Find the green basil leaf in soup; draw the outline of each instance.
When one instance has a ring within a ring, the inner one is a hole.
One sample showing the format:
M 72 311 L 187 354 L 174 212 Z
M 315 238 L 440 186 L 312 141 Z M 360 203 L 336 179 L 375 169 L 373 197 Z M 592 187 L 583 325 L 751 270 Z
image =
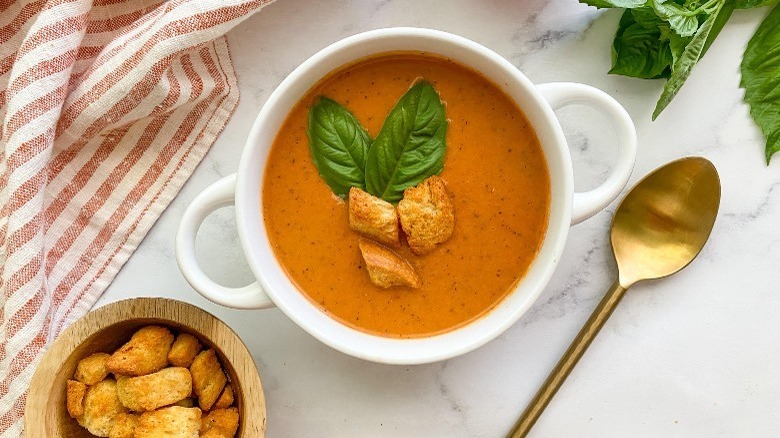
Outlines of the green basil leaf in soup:
M 428 81 L 421 81 L 412 86 L 400 99 L 388 115 L 369 150 L 366 163 L 366 188 L 368 192 L 389 202 L 396 203 L 402 198 L 404 190 L 441 171 L 443 166 L 447 125 L 444 106 L 438 93 Z
M 311 107 L 309 113 L 309 122 L 307 132 L 309 139 L 309 147 L 314 162 L 320 175 L 335 193 L 340 196 L 345 196 L 351 187 L 358 187 L 365 190 L 365 166 L 367 153 L 371 142 L 370 136 L 351 112 L 339 103 L 327 97 L 320 97 Z
M 658 101 L 651 119 L 655 120 L 658 116 L 672 100 L 689 76 L 694 66 L 702 56 L 709 36 L 718 20 L 718 17 L 721 12 L 726 13 L 730 13 L 730 9 L 723 9 L 723 4 L 721 3 L 718 8 L 709 15 L 693 37 L 672 67 L 672 73 L 669 79 L 665 85 L 661 96 Z
M 612 53 L 612 67 L 608 73 L 640 78 L 656 78 L 669 76 L 672 59 L 672 54 L 668 39 L 664 40 L 663 28 L 668 30 L 664 33 L 669 34 L 667 24 L 655 15 L 650 7 L 641 9 L 627 10 L 623 13 L 613 44 Z
M 658 16 L 669 23 L 672 29 L 681 36 L 685 37 L 694 35 L 699 27 L 698 15 L 693 13 L 685 7 L 671 0 L 653 0 L 652 3 L 653 8 Z
M 765 152 L 767 161 L 780 149 L 780 6 L 776 6 L 761 24 L 747 45 L 741 66 L 742 79 L 740 84 L 745 90 L 744 101 L 750 105 L 750 114 L 759 126 L 766 138 Z

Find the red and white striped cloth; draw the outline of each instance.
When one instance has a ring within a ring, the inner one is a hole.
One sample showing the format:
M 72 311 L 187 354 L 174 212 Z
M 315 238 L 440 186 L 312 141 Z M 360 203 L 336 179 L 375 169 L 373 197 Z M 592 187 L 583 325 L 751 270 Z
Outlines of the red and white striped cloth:
M 272 0 L 0 0 L 0 219 L 0 437 L 7 438 L 21 436 L 26 393 L 30 378 L 45 346 L 68 325 L 89 310 L 206 153 L 237 105 L 238 89 L 224 33 Z

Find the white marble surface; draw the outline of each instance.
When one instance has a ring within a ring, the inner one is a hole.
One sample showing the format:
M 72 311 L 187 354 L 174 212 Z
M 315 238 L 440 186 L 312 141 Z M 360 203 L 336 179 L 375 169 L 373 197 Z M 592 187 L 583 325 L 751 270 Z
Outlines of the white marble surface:
M 507 58 L 537 83 L 567 79 L 595 85 L 617 97 L 637 123 L 640 144 L 633 182 L 652 169 L 675 158 L 695 154 L 709 157 L 720 171 L 723 187 L 721 211 L 709 244 L 691 266 L 674 277 L 632 289 L 533 430 L 530 437 L 776 437 L 780 428 L 780 249 L 777 222 L 780 217 L 780 160 L 764 165 L 761 135 L 751 122 L 738 85 L 738 68 L 743 48 L 766 10 L 737 12 L 669 109 L 653 124 L 649 118 L 663 82 L 608 76 L 609 48 L 620 12 L 602 13 L 568 0 L 384 0 L 278 0 L 228 34 L 243 94 L 238 110 L 208 156 L 115 280 L 98 305 L 129 297 L 157 295 L 183 299 L 209 310 L 228 322 L 249 346 L 258 365 L 268 401 L 268 437 L 499 437 L 506 433 L 617 273 L 606 239 L 611 209 L 572 229 L 563 258 L 549 286 L 530 312 L 498 339 L 469 354 L 443 363 L 406 367 L 378 365 L 355 359 L 326 347 L 301 330 L 277 310 L 238 311 L 217 307 L 195 294 L 178 271 L 173 252 L 174 231 L 184 208 L 198 192 L 221 176 L 235 172 L 243 143 L 255 114 L 274 86 L 300 62 L 327 44 L 360 31 L 388 26 L 411 25 L 450 31 L 478 41 Z M 578 188 L 596 184 L 609 168 L 614 145 L 585 111 L 570 108 L 560 113 L 572 144 Z M 225 209 L 207 221 L 199 236 L 201 259 L 216 278 L 237 286 L 251 279 L 238 247 L 232 210 Z

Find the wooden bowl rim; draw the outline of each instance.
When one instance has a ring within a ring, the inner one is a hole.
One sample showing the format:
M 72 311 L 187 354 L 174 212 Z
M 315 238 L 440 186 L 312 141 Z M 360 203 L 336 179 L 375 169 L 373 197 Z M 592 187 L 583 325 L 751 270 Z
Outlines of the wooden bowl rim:
M 229 351 L 219 348 L 231 365 L 243 362 L 252 364 L 255 372 L 240 376 L 244 393 L 259 394 L 257 410 L 262 412 L 252 412 L 241 419 L 244 431 L 261 430 L 262 434 L 259 438 L 265 437 L 266 404 L 259 372 L 252 356 L 245 344 L 232 328 L 213 314 L 195 305 L 174 299 L 153 297 L 127 299 L 111 303 L 89 312 L 75 322 L 60 334 L 48 348 L 36 367 L 29 388 L 53 388 L 56 373 L 44 372 L 42 364 L 54 363 L 62 363 L 69 358 L 75 348 L 79 346 L 94 334 L 116 324 L 133 320 L 154 319 L 166 320 L 187 328 L 212 342 L 215 331 L 222 330 L 235 340 L 236 349 Z M 43 423 L 46 410 L 40 408 L 47 405 L 46 391 L 33 391 L 29 389 L 24 414 L 24 428 L 26 437 L 31 437 L 32 424 Z M 209 327 L 205 320 L 202 327 L 193 327 L 183 322 L 179 315 L 192 311 L 198 319 L 202 318 L 215 324 L 210 331 L 202 330 Z M 134 314 L 129 311 L 140 305 L 146 305 L 155 308 L 155 314 Z

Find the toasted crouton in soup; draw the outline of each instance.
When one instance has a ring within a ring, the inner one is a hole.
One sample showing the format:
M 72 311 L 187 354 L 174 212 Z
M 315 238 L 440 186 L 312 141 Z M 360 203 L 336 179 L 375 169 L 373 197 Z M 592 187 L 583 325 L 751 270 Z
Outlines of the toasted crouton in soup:
M 372 195 L 356 187 L 352 187 L 349 192 L 349 224 L 351 229 L 374 239 L 382 243 L 395 247 L 400 246 L 398 215 L 394 206 L 390 203 Z
M 233 407 L 226 409 L 216 409 L 208 413 L 201 421 L 201 427 L 200 432 L 202 437 L 206 433 L 212 431 L 213 436 L 218 437 L 226 437 L 233 438 L 238 428 L 239 422 L 239 414 L 237 408 Z
M 151 374 L 135 377 L 120 377 L 117 384 L 118 394 L 120 400 L 123 405 L 133 411 L 139 412 L 152 410 L 181 401 L 190 395 L 192 388 L 192 379 L 188 369 L 181 367 L 170 367 Z
M 385 288 L 400 286 L 416 288 L 420 287 L 420 280 L 417 274 L 411 265 L 400 256 L 388 248 L 366 239 L 359 240 L 359 247 L 365 263 L 370 279 L 375 285 Z
M 109 438 L 133 438 L 134 434 L 139 422 L 139 416 L 131 413 L 121 413 L 116 415 L 114 424 L 109 433 Z
M 176 340 L 174 341 L 168 354 L 168 360 L 171 365 L 181 367 L 189 367 L 194 359 L 201 350 L 201 346 L 198 340 L 193 336 L 186 333 L 182 333 L 176 337 Z
M 112 379 L 106 379 L 88 388 L 84 400 L 84 411 L 82 415 L 77 417 L 78 423 L 92 434 L 99 437 L 108 437 L 115 420 L 117 414 L 126 413 L 127 409 L 121 404 L 118 398 L 116 381 Z
M 194 389 L 198 399 L 199 406 L 206 411 L 210 410 L 221 394 L 223 389 L 227 382 L 227 378 L 221 367 L 215 352 L 212 348 L 200 353 L 194 360 L 190 368 Z
M 108 353 L 95 353 L 80 360 L 77 365 L 74 377 L 77 380 L 87 385 L 93 385 L 103 380 L 108 376 L 109 372 L 106 366 L 106 363 L 110 356 Z
M 139 419 L 139 423 L 136 428 L 134 438 L 198 438 L 201 424 L 201 417 L 202 413 L 199 408 L 188 408 L 176 406 L 172 406 L 141 414 Z
M 68 413 L 72 418 L 76 418 L 84 413 L 84 408 L 83 404 L 85 395 L 87 390 L 87 385 L 81 382 L 72 380 L 67 380 L 66 401 L 66 405 Z
M 174 338 L 171 332 L 166 328 L 158 326 L 146 326 L 137 331 L 130 340 L 110 356 L 106 363 L 107 369 L 116 375 L 129 376 L 139 376 L 159 371 L 167 365 L 168 361 L 167 357 Z
M 414 253 L 421 256 L 431 251 L 439 244 L 447 240 L 451 235 L 454 229 L 454 212 L 452 203 L 447 193 L 444 181 L 439 176 L 432 176 L 422 182 L 415 187 L 406 188 L 404 195 L 397 208 L 402 228 L 407 237 L 407 242 Z

